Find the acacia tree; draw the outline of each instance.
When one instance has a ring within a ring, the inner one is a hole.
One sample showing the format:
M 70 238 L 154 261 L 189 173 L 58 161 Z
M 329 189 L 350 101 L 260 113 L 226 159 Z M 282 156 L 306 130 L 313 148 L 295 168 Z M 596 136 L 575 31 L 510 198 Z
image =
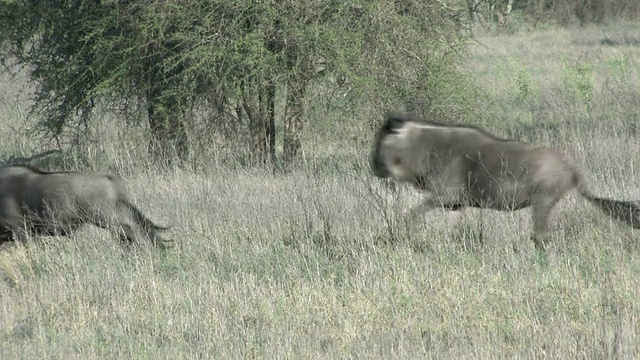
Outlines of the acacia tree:
M 197 95 L 190 91 L 188 64 L 178 57 L 188 43 L 180 39 L 184 23 L 179 21 L 179 13 L 172 11 L 169 1 L 146 4 L 111 1 L 99 2 L 77 1 L 16 1 L 0 5 L 1 40 L 11 57 L 31 69 L 31 78 L 37 84 L 33 111 L 39 116 L 39 128 L 52 137 L 60 137 L 66 128 L 78 128 L 78 124 L 85 124 L 94 119 L 96 103 L 100 101 L 109 109 L 120 109 L 127 114 L 141 106 L 145 108 L 150 131 L 149 151 L 157 160 L 185 159 L 189 154 L 182 110 Z
M 322 82 L 324 74 L 339 73 L 350 80 L 356 90 L 352 93 L 367 101 L 374 99 L 385 106 L 404 99 L 416 105 L 439 94 L 455 94 L 455 85 L 441 79 L 455 73 L 464 43 L 461 26 L 440 1 L 380 0 L 299 0 L 248 1 L 244 0 L 167 0 L 157 1 L 15 0 L 0 4 L 0 44 L 12 58 L 31 69 L 31 77 L 37 86 L 34 109 L 41 129 L 51 136 L 60 136 L 68 129 L 98 119 L 95 111 L 116 109 L 126 114 L 136 114 L 142 108 L 150 129 L 149 151 L 156 160 L 185 159 L 189 156 L 188 126 L 193 105 L 203 101 L 214 106 L 210 110 L 242 121 L 250 135 L 248 147 L 256 163 L 274 162 L 276 155 L 275 114 L 278 94 L 285 95 L 283 153 L 286 162 L 295 162 L 302 146 L 301 135 L 306 119 L 305 109 L 309 86 L 331 86 Z M 320 60 L 326 71 L 316 71 Z
M 251 123 L 254 154 L 264 154 L 261 159 L 275 158 L 274 110 L 277 90 L 284 94 L 284 120 L 283 157 L 286 163 L 297 162 L 302 145 L 301 136 L 306 119 L 309 86 L 324 87 L 333 86 L 322 80 L 329 74 L 348 79 L 356 90 L 352 92 L 355 101 L 364 101 L 369 108 L 374 103 L 385 109 L 400 103 L 408 110 L 421 110 L 431 100 L 462 101 L 465 94 L 460 87 L 465 80 L 457 70 L 464 57 L 467 37 L 462 19 L 465 10 L 455 12 L 437 0 L 419 2 L 407 0 L 367 0 L 346 2 L 335 0 L 277 0 L 269 2 L 253 2 L 249 5 L 235 5 L 216 12 L 220 17 L 215 25 L 217 34 L 224 34 L 228 40 L 220 42 L 216 64 L 221 73 L 218 78 L 225 83 L 238 84 L 238 78 L 225 76 L 236 72 L 225 70 L 241 68 L 240 95 L 254 94 L 254 102 L 243 101 L 243 112 L 247 113 Z M 245 26 L 238 26 L 228 19 L 242 22 Z M 245 81 L 249 73 L 252 78 L 251 82 Z

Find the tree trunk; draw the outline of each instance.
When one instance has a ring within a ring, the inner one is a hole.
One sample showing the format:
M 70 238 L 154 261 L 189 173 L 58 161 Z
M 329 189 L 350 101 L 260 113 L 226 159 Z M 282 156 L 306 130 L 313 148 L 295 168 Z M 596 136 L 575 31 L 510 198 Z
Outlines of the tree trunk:
M 275 166 L 276 160 L 276 139 L 275 116 L 275 97 L 276 87 L 274 81 L 269 81 L 266 87 L 266 95 L 263 101 L 266 110 L 266 114 L 268 125 L 268 132 L 267 136 L 269 140 L 269 152 L 271 164 Z
M 148 152 L 153 162 L 166 165 L 173 165 L 176 161 L 183 162 L 187 160 L 189 155 L 188 138 L 182 115 L 182 106 L 185 98 L 184 94 L 177 94 L 178 89 L 175 83 L 167 82 L 167 79 L 176 78 L 185 70 L 180 66 L 176 67 L 169 71 L 158 65 L 162 63 L 164 53 L 156 47 L 167 49 L 168 45 L 163 43 L 159 44 L 152 43 L 143 51 L 149 56 L 145 64 L 146 96 L 147 113 L 150 132 L 150 137 L 148 147 Z
M 303 129 L 305 112 L 305 105 L 304 101 L 306 89 L 306 81 L 301 80 L 291 82 L 288 90 L 286 108 L 286 112 L 284 122 L 284 132 L 283 155 L 284 162 L 289 165 L 295 163 L 300 158 L 301 142 L 301 137 Z
M 178 102 L 173 95 L 166 96 L 161 88 L 153 87 L 147 95 L 147 107 L 148 119 L 150 130 L 150 138 L 148 146 L 148 152 L 154 162 L 166 165 L 170 165 L 174 164 L 176 160 L 182 161 L 186 161 L 189 154 L 187 133 L 181 118 L 180 113 L 181 113 Z
M 265 81 L 250 82 L 251 85 L 243 84 L 243 108 L 249 120 L 249 127 L 251 140 L 250 147 L 253 162 L 257 164 L 274 164 L 276 159 L 275 148 L 275 115 L 274 111 L 275 107 L 275 84 Z

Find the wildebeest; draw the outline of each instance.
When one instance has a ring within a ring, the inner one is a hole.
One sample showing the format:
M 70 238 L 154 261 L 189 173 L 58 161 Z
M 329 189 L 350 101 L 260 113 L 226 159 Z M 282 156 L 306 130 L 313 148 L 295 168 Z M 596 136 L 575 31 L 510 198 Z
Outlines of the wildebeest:
M 499 138 L 478 127 L 419 121 L 408 115 L 401 113 L 389 113 L 376 136 L 370 163 L 373 174 L 381 178 L 391 178 L 413 184 L 416 188 L 428 192 L 430 196 L 409 212 L 413 221 L 419 213 L 438 206 L 455 211 L 464 207 L 473 207 L 512 211 L 532 206 L 534 232 L 532 236 L 537 249 L 545 250 L 550 213 L 559 200 L 574 188 L 583 196 L 613 218 L 627 223 L 635 228 L 640 228 L 640 206 L 638 202 L 622 201 L 597 197 L 591 194 L 586 187 L 580 172 L 569 157 L 562 153 L 545 147 L 539 147 L 512 140 Z
M 69 236 L 83 224 L 90 223 L 114 232 L 124 244 L 138 243 L 141 239 L 147 237 L 156 245 L 165 247 L 170 243 L 157 233 L 168 228 L 156 225 L 128 200 L 124 185 L 118 177 L 103 173 L 57 172 L 45 172 L 29 166 L 20 165 L 0 168 L 0 242 L 12 240 L 13 234 L 23 240 L 28 233 L 34 235 L 42 235 Z

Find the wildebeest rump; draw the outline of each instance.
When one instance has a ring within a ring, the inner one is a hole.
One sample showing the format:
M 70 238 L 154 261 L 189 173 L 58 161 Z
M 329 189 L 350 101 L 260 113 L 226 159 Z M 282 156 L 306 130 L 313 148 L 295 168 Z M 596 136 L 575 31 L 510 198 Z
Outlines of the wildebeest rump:
M 113 232 L 126 244 L 138 242 L 142 238 L 148 237 L 155 245 L 166 246 L 170 242 L 162 238 L 158 232 L 166 229 L 155 224 L 129 201 L 122 181 L 117 177 L 102 173 L 89 174 L 74 172 L 46 172 L 27 166 L 10 166 L 0 169 L 0 242 L 11 240 L 14 234 L 23 239 L 27 234 L 68 236 L 85 223 L 90 223 Z
M 383 178 L 389 177 L 412 184 L 417 188 L 431 193 L 424 201 L 410 212 L 412 219 L 429 208 L 440 207 L 455 210 L 465 207 L 474 207 L 513 211 L 531 206 L 534 226 L 533 237 L 537 249 L 545 249 L 550 212 L 560 199 L 569 191 L 576 188 L 580 194 L 613 218 L 627 223 L 636 228 L 640 228 L 640 207 L 637 202 L 613 200 L 594 196 L 587 190 L 580 172 L 569 157 L 557 151 L 544 147 L 538 147 L 507 139 L 501 139 L 479 128 L 459 125 L 448 125 L 418 121 L 406 114 L 390 113 L 377 133 L 371 159 L 371 169 L 376 176 Z

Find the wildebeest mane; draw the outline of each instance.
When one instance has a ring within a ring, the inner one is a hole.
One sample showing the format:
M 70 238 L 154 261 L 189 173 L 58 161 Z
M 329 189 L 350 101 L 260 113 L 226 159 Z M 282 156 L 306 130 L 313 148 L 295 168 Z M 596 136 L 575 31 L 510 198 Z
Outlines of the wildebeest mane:
M 408 114 L 399 112 L 389 112 L 385 117 L 385 122 L 382 128 L 384 133 L 396 133 L 394 132 L 408 122 L 412 122 L 437 127 L 459 129 L 467 129 L 475 131 L 495 141 L 505 142 L 516 141 L 516 140 L 505 138 L 500 138 L 480 127 L 468 124 L 454 123 L 445 123 L 440 121 L 430 120 L 426 121 L 420 120 Z

